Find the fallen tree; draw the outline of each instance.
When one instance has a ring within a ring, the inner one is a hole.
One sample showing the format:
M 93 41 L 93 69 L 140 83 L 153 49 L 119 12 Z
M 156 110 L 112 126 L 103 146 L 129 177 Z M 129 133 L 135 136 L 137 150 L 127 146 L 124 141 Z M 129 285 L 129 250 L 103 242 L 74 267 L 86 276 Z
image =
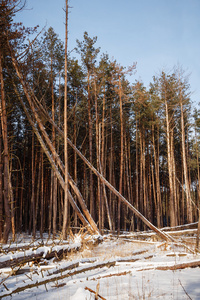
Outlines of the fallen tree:
M 170 265 L 162 266 L 158 266 L 154 268 L 150 267 L 151 268 L 140 269 L 137 271 L 153 270 L 164 270 L 162 271 L 169 270 L 174 270 L 172 271 L 176 270 L 188 268 L 193 268 L 200 267 L 200 260 L 196 261 L 194 261 L 185 263 Z
M 52 282 L 56 282 L 59 280 L 77 275 L 78 274 L 86 272 L 92 270 L 105 267 L 109 268 L 110 267 L 115 266 L 116 262 L 114 261 L 110 261 L 112 262 L 102 262 L 94 264 L 96 265 L 91 265 L 84 268 L 82 267 L 78 268 L 75 270 L 73 270 L 65 274 L 62 274 L 58 276 L 53 276 L 50 278 L 39 281 L 34 282 L 30 284 L 19 287 L 12 291 L 8 293 L 1 295 L 0 294 L 0 299 L 5 298 L 3 297 L 11 296 L 15 294 L 31 288 L 38 287 L 42 285 L 45 285 Z

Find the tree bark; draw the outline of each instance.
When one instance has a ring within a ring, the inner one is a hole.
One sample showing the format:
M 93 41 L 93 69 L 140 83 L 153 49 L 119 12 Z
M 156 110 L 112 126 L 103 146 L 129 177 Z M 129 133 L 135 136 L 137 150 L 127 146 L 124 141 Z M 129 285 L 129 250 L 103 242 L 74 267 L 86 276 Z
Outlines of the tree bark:
M 123 145 L 124 141 L 124 137 L 123 120 L 123 112 L 122 99 L 122 95 L 121 78 L 119 74 L 119 93 L 120 111 L 120 166 L 119 189 L 119 193 L 122 194 L 123 175 L 124 161 L 124 147 Z M 119 197 L 118 204 L 118 235 L 120 232 L 121 214 L 121 200 Z
M 181 135 L 182 139 L 181 140 L 182 144 L 182 148 L 183 166 L 184 173 L 185 189 L 186 196 L 187 210 L 187 219 L 190 224 L 192 221 L 192 210 L 191 203 L 192 205 L 189 183 L 188 176 L 188 172 L 186 154 L 185 135 L 184 115 L 183 108 L 182 89 L 181 91 L 180 79 L 179 82 L 179 95 L 180 99 L 181 117 Z
M 6 103 L 4 85 L 3 72 L 1 48 L 0 50 L 0 78 L 1 88 L 0 109 L 0 113 L 1 121 L 2 133 L 4 149 L 4 200 L 5 220 L 4 226 L 3 243 L 7 243 L 8 238 L 11 226 L 11 213 L 9 203 L 10 198 L 9 191 L 9 183 L 10 179 L 9 166 L 9 160 L 8 139 L 7 122 L 6 107 Z
M 87 78 L 88 84 L 88 118 L 89 136 L 89 160 L 91 163 L 92 164 L 93 155 L 92 146 L 92 125 L 91 108 L 90 90 L 90 75 L 88 70 L 88 80 Z M 90 180 L 89 184 L 90 190 L 90 213 L 93 218 L 94 218 L 94 209 L 93 188 L 93 175 L 91 169 L 90 172 Z
M 67 134 L 68 136 L 67 120 L 68 116 L 67 115 L 67 55 L 68 35 L 68 0 L 66 0 L 65 5 L 66 14 L 65 23 L 66 21 L 65 28 L 65 80 L 64 99 L 64 153 L 65 173 L 65 178 L 64 197 L 64 204 L 63 223 L 63 227 L 62 231 L 63 235 L 63 237 L 65 240 L 67 236 L 67 232 L 68 212 L 68 151 Z
M 174 226 L 176 225 L 175 218 L 175 214 L 174 209 L 175 211 L 174 202 L 174 193 L 173 182 L 173 178 L 172 159 L 172 152 L 170 134 L 169 118 L 168 105 L 167 100 L 165 95 L 165 107 L 166 125 L 166 133 L 167 147 L 168 165 L 169 180 L 170 198 L 169 206 L 170 214 L 170 226 Z
M 0 242 L 2 241 L 3 233 L 3 178 L 2 174 L 3 172 L 3 168 L 2 151 L 2 140 L 1 123 L 0 126 Z

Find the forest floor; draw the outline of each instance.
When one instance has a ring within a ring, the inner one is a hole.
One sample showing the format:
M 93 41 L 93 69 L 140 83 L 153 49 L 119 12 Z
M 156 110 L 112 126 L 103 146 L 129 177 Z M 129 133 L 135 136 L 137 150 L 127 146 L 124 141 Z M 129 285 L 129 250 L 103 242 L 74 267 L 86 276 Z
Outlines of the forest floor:
M 99 299 L 114 300 L 137 299 L 200 299 L 200 253 L 194 251 L 196 230 L 185 230 L 174 233 L 177 243 L 167 243 L 159 240 L 155 234 L 150 232 L 122 234 L 118 236 L 109 235 L 97 236 L 91 236 L 87 234 L 71 234 L 66 242 L 59 239 L 48 239 L 47 235 L 40 239 L 38 233 L 38 237 L 34 242 L 29 235 L 23 234 L 17 236 L 16 242 L 1 246 L 0 251 L 0 299 L 57 299 L 82 300 Z

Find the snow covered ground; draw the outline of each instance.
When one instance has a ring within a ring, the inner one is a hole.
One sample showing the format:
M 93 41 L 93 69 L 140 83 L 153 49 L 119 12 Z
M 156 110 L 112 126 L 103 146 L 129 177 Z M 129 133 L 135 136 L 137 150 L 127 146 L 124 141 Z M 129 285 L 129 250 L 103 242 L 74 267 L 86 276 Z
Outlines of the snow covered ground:
M 192 253 L 183 246 L 158 242 L 153 242 L 151 238 L 143 240 L 137 240 L 132 234 L 115 237 L 106 234 L 98 245 L 83 243 L 83 238 L 79 235 L 67 241 L 39 239 L 30 245 L 30 237 L 19 236 L 17 244 L 4 245 L 1 249 L 0 258 L 0 299 L 57 299 L 84 300 L 95 299 L 95 292 L 99 295 L 97 299 L 115 300 L 136 299 L 200 299 L 200 267 L 186 268 L 179 269 L 178 267 L 191 263 L 200 265 L 200 254 Z M 59 260 L 55 257 L 46 259 L 48 253 L 57 251 L 58 253 L 62 249 L 69 251 L 66 255 L 65 259 Z M 24 257 L 31 257 L 33 254 L 38 255 L 42 254 L 42 258 L 37 259 L 37 263 L 28 262 L 24 265 L 22 260 L 17 265 L 17 259 Z M 11 267 L 4 265 L 5 261 L 8 266 L 9 260 L 14 262 Z M 170 266 L 178 269 L 174 270 L 169 269 Z M 99 237 L 93 237 L 94 240 Z M 162 267 L 166 269 L 162 271 Z

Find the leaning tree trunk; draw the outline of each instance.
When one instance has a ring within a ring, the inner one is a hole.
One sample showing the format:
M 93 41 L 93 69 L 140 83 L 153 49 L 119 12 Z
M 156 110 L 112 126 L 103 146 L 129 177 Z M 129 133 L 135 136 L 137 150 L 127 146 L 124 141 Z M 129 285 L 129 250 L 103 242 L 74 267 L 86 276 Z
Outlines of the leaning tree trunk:
M 61 169 L 64 175 L 65 169 L 61 161 L 59 156 L 55 150 L 47 134 L 35 109 L 30 96 L 27 88 L 18 69 L 16 61 L 13 56 L 13 63 L 16 68 L 17 73 L 21 82 L 27 99 L 40 129 L 50 149 L 55 158 L 57 163 Z M 26 115 L 28 120 L 34 131 L 42 148 L 48 159 L 55 173 L 60 184 L 63 189 L 65 188 L 65 184 L 63 178 L 60 173 L 56 165 L 41 136 L 33 121 L 32 120 L 30 115 L 17 91 L 17 90 L 13 82 L 14 88 L 20 102 Z M 91 226 L 96 233 L 99 233 L 97 226 L 89 213 L 81 194 L 76 185 L 68 174 L 68 179 L 71 186 L 76 194 L 83 211 L 83 212 Z M 88 224 L 79 209 L 71 195 L 69 191 L 68 192 L 69 200 L 83 224 L 87 226 Z M 62 135 L 64 138 L 64 134 L 62 131 Z M 51 120 L 52 124 L 55 123 Z M 66 140 L 69 141 L 69 139 Z

